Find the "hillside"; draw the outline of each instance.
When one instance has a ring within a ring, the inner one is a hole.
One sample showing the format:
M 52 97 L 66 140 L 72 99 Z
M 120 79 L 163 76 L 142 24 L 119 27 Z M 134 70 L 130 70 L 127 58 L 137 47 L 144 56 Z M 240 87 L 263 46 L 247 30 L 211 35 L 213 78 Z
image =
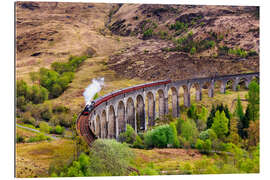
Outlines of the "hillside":
M 29 72 L 38 71 L 40 67 L 50 67 L 50 64 L 56 61 L 62 62 L 67 60 L 70 55 L 88 55 L 92 56 L 83 63 L 76 73 L 75 78 L 66 91 L 58 98 L 52 101 L 65 104 L 76 112 L 84 105 L 82 94 L 86 86 L 90 83 L 92 78 L 105 77 L 105 88 L 101 91 L 101 95 L 110 91 L 147 81 L 169 78 L 174 79 L 180 79 L 209 76 L 219 74 L 228 74 L 259 71 L 259 30 L 258 9 L 254 7 L 208 6 L 158 5 L 118 4 L 64 3 L 27 2 L 17 2 L 16 7 L 16 73 L 17 79 L 23 79 L 31 83 Z M 240 48 L 240 53 L 229 54 L 228 50 Z M 197 46 L 196 53 L 191 54 L 189 48 Z M 246 56 L 242 55 L 241 52 L 246 52 Z M 180 44 L 181 39 L 186 41 Z M 220 48 L 226 46 L 225 50 Z
M 124 4 L 119 9 L 112 17 L 112 20 L 108 27 L 115 34 L 125 36 L 131 36 L 145 40 L 134 46 L 116 54 L 110 57 L 109 66 L 118 73 L 124 73 L 126 77 L 130 78 L 139 77 L 143 79 L 152 80 L 163 79 L 169 77 L 173 79 L 182 79 L 196 77 L 205 77 L 218 74 L 222 75 L 227 74 L 240 73 L 254 71 L 259 71 L 259 24 L 258 15 L 259 11 L 257 7 L 212 6 L 154 5 L 136 5 Z

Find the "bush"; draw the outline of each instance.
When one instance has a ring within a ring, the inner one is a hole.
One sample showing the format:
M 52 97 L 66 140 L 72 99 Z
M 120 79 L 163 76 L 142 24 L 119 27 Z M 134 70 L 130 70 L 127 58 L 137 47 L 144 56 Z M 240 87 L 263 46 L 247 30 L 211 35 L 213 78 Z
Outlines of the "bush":
M 143 39 L 147 39 L 151 37 L 152 37 L 153 33 L 153 29 L 149 28 L 151 29 L 146 29 L 148 30 L 144 31 L 143 35 Z
M 33 117 L 32 118 L 31 112 L 26 112 L 22 114 L 22 122 L 28 124 L 35 125 L 36 121 Z
M 37 142 L 47 140 L 51 140 L 51 138 L 44 135 L 44 134 L 41 133 L 33 137 L 31 137 L 26 141 L 29 142 Z
M 59 126 L 61 125 L 57 125 L 55 128 L 55 133 L 58 134 L 63 134 L 65 129 L 66 128 Z
M 16 143 L 21 143 L 25 141 L 24 137 L 16 133 Z
M 196 48 L 194 47 L 192 47 L 190 51 L 191 56 L 192 55 L 196 53 Z
M 169 146 L 172 146 L 177 147 L 179 144 L 178 140 L 175 139 L 177 139 L 176 128 L 174 130 L 173 125 L 161 125 L 163 126 L 159 126 L 152 130 L 147 132 L 144 137 L 145 145 L 149 148 L 157 147 L 160 148 L 165 148 Z
M 127 124 L 127 130 L 119 135 L 119 141 L 121 142 L 125 142 L 131 144 L 135 141 L 136 137 L 136 134 L 134 130 L 131 125 Z
M 134 157 L 133 153 L 127 145 L 119 143 L 115 140 L 101 139 L 99 139 L 94 142 L 92 147 L 90 151 L 90 161 L 89 170 L 91 175 L 95 176 L 107 174 L 106 175 L 116 176 L 125 175 L 127 174 L 127 169 L 129 166 Z
M 204 140 L 210 139 L 212 141 L 217 139 L 217 136 L 213 129 L 207 129 L 206 131 L 202 131 L 199 136 L 200 139 L 206 141 Z
M 143 142 L 139 135 L 137 135 L 135 140 L 132 146 L 134 147 L 132 148 L 136 148 L 143 149 L 144 147 Z
M 39 127 L 40 127 L 40 131 L 44 132 L 45 133 L 49 133 L 50 131 L 50 125 L 49 127 L 48 123 L 44 122 L 40 122 Z

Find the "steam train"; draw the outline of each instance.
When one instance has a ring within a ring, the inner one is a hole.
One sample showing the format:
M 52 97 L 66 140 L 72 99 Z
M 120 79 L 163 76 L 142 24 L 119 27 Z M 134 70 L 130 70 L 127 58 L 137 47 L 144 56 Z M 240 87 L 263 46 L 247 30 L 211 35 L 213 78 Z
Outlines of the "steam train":
M 87 104 L 81 114 L 84 116 L 88 116 L 93 109 L 102 103 L 107 101 L 112 98 L 116 96 L 131 92 L 137 90 L 153 86 L 167 84 L 171 82 L 171 80 L 164 80 L 162 81 L 158 81 L 145 84 L 135 86 L 118 90 L 111 93 L 107 95 L 101 97 L 93 101 L 89 104 Z
M 87 104 L 81 114 L 84 116 L 88 116 L 95 106 L 95 101 L 92 101 L 91 104 Z

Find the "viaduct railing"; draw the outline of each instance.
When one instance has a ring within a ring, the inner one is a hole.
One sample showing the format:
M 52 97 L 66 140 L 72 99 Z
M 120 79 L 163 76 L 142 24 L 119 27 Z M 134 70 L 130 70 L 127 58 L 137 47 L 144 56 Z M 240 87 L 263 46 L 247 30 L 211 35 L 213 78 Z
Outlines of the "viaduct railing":
M 235 92 L 240 81 L 244 81 L 247 88 L 253 78 L 259 78 L 259 72 L 255 73 L 238 74 L 201 78 L 197 78 L 186 80 L 182 80 L 170 81 L 172 80 L 158 81 L 134 86 L 116 91 L 101 97 L 96 100 L 97 105 L 87 118 L 86 123 L 98 138 L 118 138 L 119 134 L 126 130 L 126 125 L 129 124 L 134 128 L 136 132 L 147 130 L 148 127 L 155 125 L 155 120 L 157 117 L 161 117 L 168 114 L 168 95 L 171 90 L 171 97 L 172 117 L 180 117 L 180 111 L 179 101 L 180 93 L 180 89 L 183 88 L 184 106 L 189 107 L 190 105 L 190 90 L 193 86 L 196 90 L 196 101 L 202 100 L 202 89 L 203 87 L 208 89 L 208 96 L 213 98 L 214 94 L 215 83 L 220 81 L 220 92 L 225 93 L 227 84 L 230 80 L 232 83 L 232 88 Z M 147 103 L 147 109 L 145 106 Z

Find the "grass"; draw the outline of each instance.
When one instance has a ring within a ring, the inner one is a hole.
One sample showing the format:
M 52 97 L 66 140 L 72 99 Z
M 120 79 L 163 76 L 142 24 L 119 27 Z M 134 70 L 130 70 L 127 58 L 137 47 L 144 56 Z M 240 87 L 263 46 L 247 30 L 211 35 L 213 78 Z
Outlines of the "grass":
M 151 150 L 137 149 L 133 149 L 134 152 L 136 156 L 134 163 L 135 167 L 139 169 L 143 169 L 149 166 L 149 165 L 153 167 L 153 169 L 154 169 L 160 173 L 158 174 L 170 174 L 173 172 L 178 172 L 179 166 L 181 163 L 188 162 L 192 163 L 202 159 L 202 155 L 196 150 L 190 149 L 191 150 L 179 149 L 172 149 L 174 148 L 166 149 L 156 149 L 156 148 Z
M 67 162 L 72 156 L 74 151 L 73 144 L 74 143 L 70 140 L 62 139 L 61 139 L 49 142 L 43 141 L 45 142 L 41 142 L 22 144 L 16 144 L 16 177 L 22 178 L 25 177 L 44 177 L 48 176 L 48 171 L 50 163 L 54 160 L 59 160 Z
M 34 132 L 26 129 L 20 128 L 22 127 L 16 127 L 16 133 L 19 134 L 19 135 L 27 138 L 36 136 L 37 133 Z

